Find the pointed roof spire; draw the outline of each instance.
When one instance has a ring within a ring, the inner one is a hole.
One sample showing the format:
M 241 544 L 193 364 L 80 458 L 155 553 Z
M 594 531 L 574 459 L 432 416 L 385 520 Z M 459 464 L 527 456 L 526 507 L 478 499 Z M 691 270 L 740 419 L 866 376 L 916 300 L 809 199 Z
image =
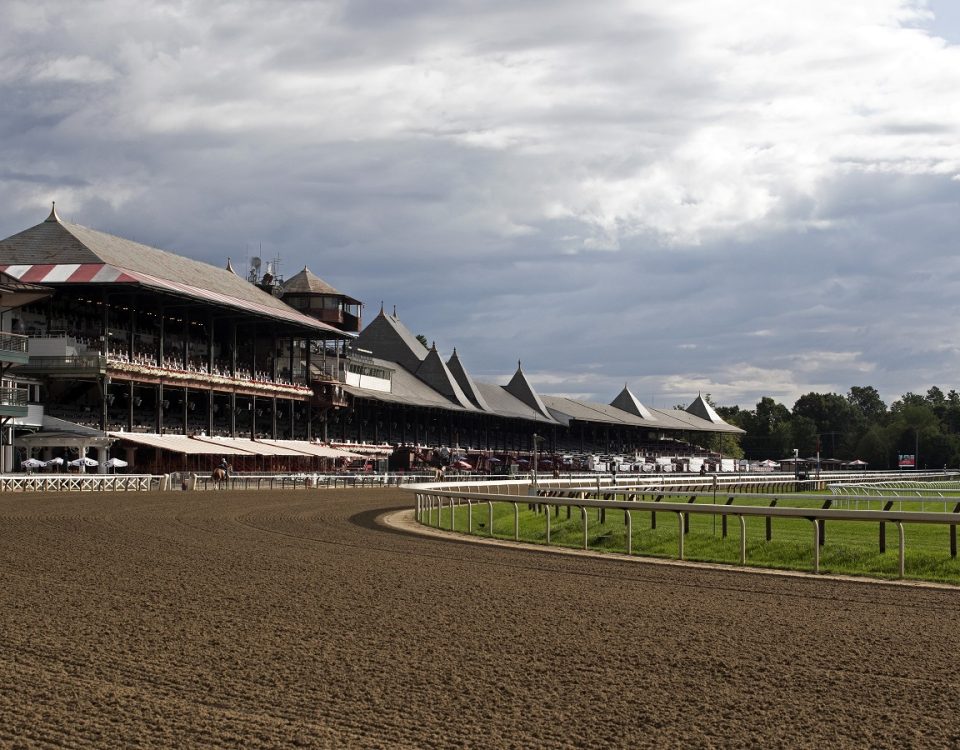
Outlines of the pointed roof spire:
M 518 367 L 516 372 L 510 382 L 504 388 L 509 393 L 532 409 L 549 419 L 553 419 L 552 418 L 547 408 L 533 387 L 527 379 L 521 368 L 521 363 L 518 359 Z
M 698 397 L 687 407 L 685 411 L 715 424 L 726 424 L 709 403 L 703 398 L 702 393 L 698 393 Z
M 638 400 L 625 383 L 624 388 L 611 403 L 610 405 L 616 408 L 646 420 L 657 421 L 657 417 L 644 405 Z
M 455 347 L 450 358 L 447 362 L 447 367 L 464 393 L 473 405 L 484 411 L 492 411 L 483 396 L 470 376 L 465 369 L 457 353 Z
M 232 265 L 232 260 L 228 255 L 228 258 L 226 266 L 226 270 L 236 275 L 236 272 Z
M 380 313 L 383 314 L 384 310 L 384 302 L 385 301 L 381 300 L 380 309 Z
M 393 307 L 393 312 L 392 314 L 395 319 L 397 315 L 397 313 L 396 304 L 394 304 Z
M 51 211 L 49 215 L 45 221 L 48 222 L 53 222 L 60 223 L 61 220 L 56 211 L 55 205 L 55 201 L 52 202 L 52 207 Z
M 435 342 L 415 372 L 416 377 L 441 394 L 462 408 L 471 410 L 475 408 L 468 397 L 463 391 L 454 375 L 440 357 L 435 344 Z

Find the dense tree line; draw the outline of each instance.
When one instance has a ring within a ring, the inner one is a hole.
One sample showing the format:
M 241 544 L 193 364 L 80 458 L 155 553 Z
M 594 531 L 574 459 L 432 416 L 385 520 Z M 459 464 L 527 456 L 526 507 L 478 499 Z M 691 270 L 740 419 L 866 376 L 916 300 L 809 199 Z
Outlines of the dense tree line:
M 834 393 L 808 393 L 801 396 L 790 409 L 768 397 L 763 397 L 753 410 L 742 410 L 738 407 L 715 407 L 721 418 L 747 431 L 739 440 L 739 450 L 733 449 L 731 438 L 727 437 L 726 455 L 736 456 L 740 451 L 748 459 L 780 459 L 792 456 L 795 448 L 801 457 L 813 457 L 819 449 L 821 458 L 868 461 L 871 468 L 896 468 L 899 454 L 918 454 L 918 468 L 936 469 L 960 466 L 960 394 L 951 389 L 947 394 L 934 385 L 925 395 L 907 393 L 888 407 L 873 386 L 853 386 L 845 396 Z

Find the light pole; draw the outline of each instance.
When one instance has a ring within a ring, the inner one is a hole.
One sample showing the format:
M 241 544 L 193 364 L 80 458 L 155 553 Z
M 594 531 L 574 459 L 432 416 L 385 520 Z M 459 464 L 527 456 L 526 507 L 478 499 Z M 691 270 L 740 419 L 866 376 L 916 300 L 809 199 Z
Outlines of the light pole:
M 537 434 L 538 433 L 533 433 L 533 468 L 533 483 L 534 487 L 538 487 L 538 444 L 545 439 L 544 437 Z

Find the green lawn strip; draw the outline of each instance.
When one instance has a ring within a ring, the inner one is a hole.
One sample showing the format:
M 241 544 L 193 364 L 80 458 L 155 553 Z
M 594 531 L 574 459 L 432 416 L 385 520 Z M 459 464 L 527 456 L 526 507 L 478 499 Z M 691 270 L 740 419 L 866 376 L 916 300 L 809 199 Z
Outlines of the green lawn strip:
M 886 523 L 886 553 L 879 553 L 879 522 L 833 521 L 825 524 L 825 545 L 820 548 L 820 571 L 893 578 L 898 574 L 898 539 L 896 525 Z M 771 541 L 766 541 L 766 518 L 746 518 L 747 544 L 747 562 L 749 566 L 808 571 L 813 566 L 813 527 L 808 520 L 774 518 L 771 522 Z M 906 578 L 960 583 L 960 560 L 951 558 L 949 552 L 949 528 L 945 525 L 905 524 L 905 556 Z M 689 514 L 690 528 L 684 539 L 684 557 L 688 560 L 739 564 L 739 521 L 734 517 L 728 518 L 728 535 L 722 538 L 722 518 L 696 514 Z M 651 512 L 631 511 L 633 531 L 632 554 L 652 557 L 677 558 L 679 525 L 675 512 L 657 512 L 655 528 L 651 528 Z M 623 509 L 607 509 L 604 522 L 599 508 L 588 508 L 588 543 L 591 550 L 622 553 L 626 551 L 626 527 Z M 580 509 L 561 507 L 558 516 L 553 505 L 550 509 L 551 545 L 575 548 L 583 548 L 583 529 Z M 519 504 L 519 538 L 522 542 L 546 544 L 546 525 L 544 513 L 531 510 L 525 498 Z M 494 537 L 514 540 L 514 511 L 512 502 L 494 503 Z M 472 534 L 490 537 L 488 507 L 486 503 L 474 503 Z M 820 507 L 820 503 L 806 502 L 800 494 L 779 499 L 778 507 Z M 468 528 L 468 510 L 465 504 L 457 507 L 455 531 L 466 533 Z M 440 528 L 450 529 L 450 511 L 446 506 L 440 514 Z M 736 505 L 768 504 L 738 499 Z M 872 510 L 883 507 L 882 499 Z

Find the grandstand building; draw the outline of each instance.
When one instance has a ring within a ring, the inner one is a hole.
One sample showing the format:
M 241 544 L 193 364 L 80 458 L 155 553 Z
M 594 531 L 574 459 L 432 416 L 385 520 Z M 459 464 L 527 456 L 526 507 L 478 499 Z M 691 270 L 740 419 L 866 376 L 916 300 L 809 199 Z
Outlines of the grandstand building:
M 22 351 L 0 360 L 19 381 L 32 384 L 29 415 L 19 415 L 18 441 L 24 452 L 58 453 L 57 441 L 81 454 L 90 446 L 104 459 L 108 445 L 139 470 L 206 469 L 215 457 L 228 455 L 242 468 L 313 468 L 331 456 L 316 446 L 318 441 L 348 443 L 360 454 L 369 443 L 379 450 L 411 456 L 426 448 L 462 449 L 485 454 L 530 451 L 538 434 L 549 452 L 655 452 L 695 446 L 698 435 L 742 432 L 724 422 L 699 396 L 687 410 L 646 408 L 626 387 L 609 405 L 538 394 L 520 366 L 505 386 L 474 381 L 456 351 L 444 361 L 435 346 L 426 349 L 397 318 L 382 310 L 364 329 L 361 302 L 333 288 L 306 268 L 286 281 L 269 274 L 240 277 L 230 265 L 220 268 L 61 220 L 54 209 L 44 222 L 0 242 L 0 268 L 10 284 L 32 288 L 35 298 L 22 297 L 16 324 Z

